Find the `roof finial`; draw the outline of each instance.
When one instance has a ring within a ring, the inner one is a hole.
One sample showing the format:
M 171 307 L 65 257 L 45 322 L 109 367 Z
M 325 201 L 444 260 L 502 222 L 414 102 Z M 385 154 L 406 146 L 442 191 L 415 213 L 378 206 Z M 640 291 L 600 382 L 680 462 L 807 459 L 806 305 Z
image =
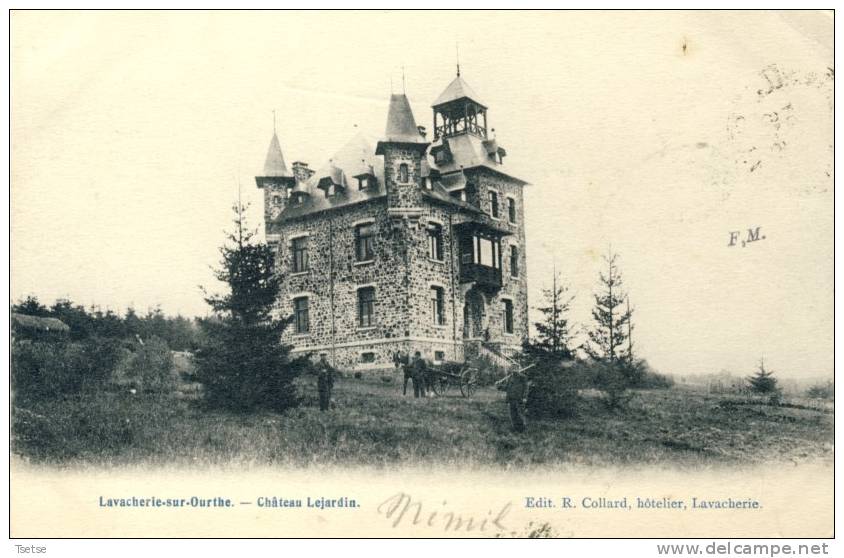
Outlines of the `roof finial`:
M 457 77 L 460 77 L 460 72 L 459 51 L 459 42 L 455 42 L 456 52 L 456 67 L 457 71 L 456 73 Z
M 393 79 L 393 77 L 391 73 L 390 76 L 390 87 L 391 95 L 394 94 Z
M 407 95 L 406 94 L 406 85 L 405 72 L 405 68 L 406 67 L 402 66 L 402 82 L 403 94 Z
M 275 136 L 276 134 L 276 110 L 274 109 L 272 110 L 273 116 L 273 130 Z

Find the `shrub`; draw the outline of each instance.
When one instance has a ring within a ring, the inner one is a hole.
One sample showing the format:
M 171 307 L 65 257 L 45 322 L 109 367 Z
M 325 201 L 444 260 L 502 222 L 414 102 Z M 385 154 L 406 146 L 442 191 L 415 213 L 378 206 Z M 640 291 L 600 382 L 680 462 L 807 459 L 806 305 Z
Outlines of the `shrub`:
M 593 387 L 601 391 L 605 394 L 605 403 L 609 408 L 614 409 L 623 406 L 629 398 L 628 389 L 634 382 L 633 368 L 627 366 L 623 363 L 613 362 L 596 361 L 591 364 L 592 371 Z
M 824 385 L 819 385 L 813 386 L 806 391 L 806 396 L 813 399 L 817 399 L 834 400 L 834 385 L 831 380 Z
M 560 361 L 553 359 L 542 359 L 526 372 L 530 380 L 531 384 L 528 394 L 526 410 L 528 415 L 534 418 L 564 418 L 576 415 L 579 399 L 578 390 L 584 387 L 582 372 L 579 366 L 573 361 Z
M 142 345 L 138 345 L 135 352 L 128 355 L 121 363 L 119 367 L 119 383 L 125 383 L 144 391 L 163 392 L 169 392 L 176 388 L 176 384 L 173 367 L 174 363 L 172 354 L 166 342 L 158 337 L 151 337 Z
M 506 376 L 508 371 L 495 363 L 485 355 L 479 355 L 472 359 L 468 365 L 477 370 L 477 383 L 481 386 L 488 386 L 492 385 L 498 380 Z M 460 363 L 449 363 L 443 363 L 443 370 L 455 374 L 459 374 L 463 367 Z
M 112 339 L 90 338 L 80 342 L 60 341 L 56 342 L 21 341 L 13 344 L 11 352 L 12 359 L 11 382 L 16 396 L 26 399 L 31 398 L 37 399 L 52 398 L 64 394 L 78 393 L 84 388 L 93 388 L 102 387 L 110 381 L 114 370 L 126 351 L 125 347 L 120 341 Z

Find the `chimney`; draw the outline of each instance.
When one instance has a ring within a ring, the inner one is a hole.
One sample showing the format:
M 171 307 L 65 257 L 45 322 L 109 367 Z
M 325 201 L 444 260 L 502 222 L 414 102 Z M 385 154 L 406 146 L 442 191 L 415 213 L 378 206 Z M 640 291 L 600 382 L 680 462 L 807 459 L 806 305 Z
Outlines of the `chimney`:
M 307 163 L 301 161 L 297 161 L 292 164 L 292 170 L 297 182 L 304 182 L 308 180 L 315 172 L 309 168 Z

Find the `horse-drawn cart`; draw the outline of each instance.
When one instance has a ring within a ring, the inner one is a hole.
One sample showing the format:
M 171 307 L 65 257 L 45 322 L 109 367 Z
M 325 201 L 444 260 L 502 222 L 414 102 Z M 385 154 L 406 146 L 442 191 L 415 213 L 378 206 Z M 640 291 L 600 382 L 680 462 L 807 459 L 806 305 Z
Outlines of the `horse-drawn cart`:
M 429 380 L 429 384 L 437 395 L 444 395 L 453 389 L 459 389 L 462 396 L 467 398 L 472 396 L 475 392 L 478 386 L 478 369 L 464 364 L 446 362 L 439 365 L 432 365 L 428 367 Z

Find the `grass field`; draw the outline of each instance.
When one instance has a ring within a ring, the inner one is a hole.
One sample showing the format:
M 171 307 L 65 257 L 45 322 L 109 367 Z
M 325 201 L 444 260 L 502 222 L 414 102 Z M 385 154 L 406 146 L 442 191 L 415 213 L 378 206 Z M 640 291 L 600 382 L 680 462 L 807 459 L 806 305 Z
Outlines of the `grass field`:
M 385 383 L 376 378 L 338 380 L 334 390 L 334 409 L 323 414 L 317 409 L 315 383 L 309 378 L 300 381 L 304 404 L 283 414 L 261 413 L 241 415 L 209 410 L 198 401 L 117 391 L 78 395 L 46 404 L 14 407 L 13 451 L 34 462 L 110 464 L 276 464 L 297 466 L 358 464 L 379 467 L 432 464 L 477 467 L 519 468 L 528 465 L 643 465 L 702 466 L 814 461 L 833 462 L 833 414 L 817 410 L 752 404 L 720 396 L 678 389 L 635 392 L 623 410 L 609 410 L 595 397 L 585 397 L 573 418 L 555 421 L 532 421 L 523 435 L 512 434 L 502 392 L 483 387 L 469 400 L 455 392 L 429 400 L 402 396 L 397 383 Z

